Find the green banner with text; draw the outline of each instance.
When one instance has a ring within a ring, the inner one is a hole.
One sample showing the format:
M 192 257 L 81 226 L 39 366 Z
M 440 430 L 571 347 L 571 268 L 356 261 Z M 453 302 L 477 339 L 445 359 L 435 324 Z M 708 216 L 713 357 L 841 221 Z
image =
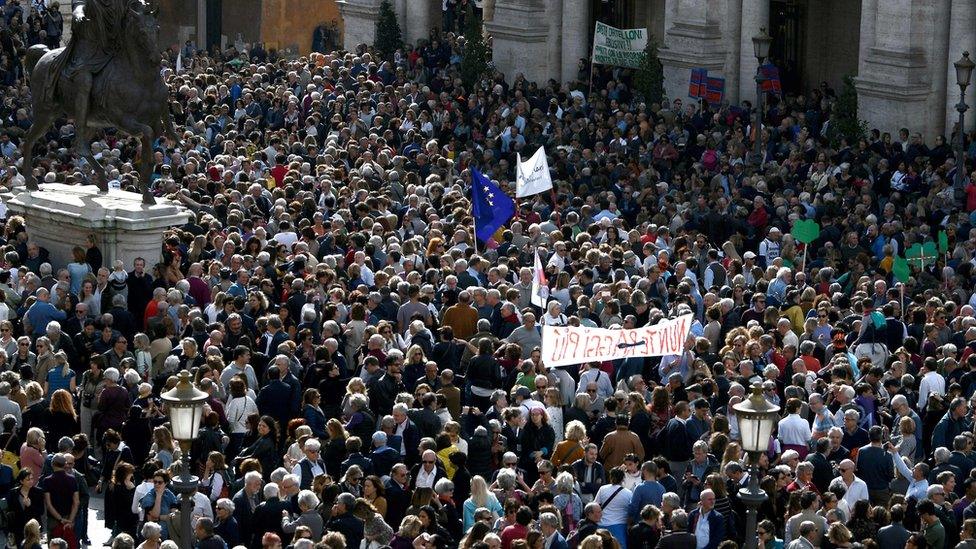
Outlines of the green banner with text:
M 643 59 L 648 40 L 647 29 L 619 29 L 597 21 L 595 29 L 592 57 L 592 62 L 598 64 L 637 68 Z

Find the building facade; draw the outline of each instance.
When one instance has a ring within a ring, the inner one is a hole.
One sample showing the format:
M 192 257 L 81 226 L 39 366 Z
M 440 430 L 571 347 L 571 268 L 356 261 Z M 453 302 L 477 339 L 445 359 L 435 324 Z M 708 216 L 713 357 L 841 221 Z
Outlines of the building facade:
M 307 54 L 314 46 L 323 29 L 336 25 L 341 33 L 341 20 L 335 0 L 168 0 L 160 3 L 160 46 L 180 47 L 189 39 L 197 49 L 225 48 L 231 45 L 240 44 L 264 43 L 266 48 L 273 48 L 297 55 Z
M 824 83 L 839 90 L 846 75 L 853 76 L 859 99 L 859 115 L 873 128 L 895 132 L 904 126 L 928 138 L 951 133 L 956 124 L 959 95 L 953 64 L 965 50 L 976 53 L 976 0 L 485 0 L 485 29 L 492 37 L 495 66 L 510 78 L 520 72 L 533 81 L 577 79 L 581 59 L 589 59 L 594 25 L 597 20 L 622 28 L 645 28 L 660 47 L 659 56 L 664 67 L 666 92 L 669 98 L 686 97 L 691 68 L 706 68 L 710 75 L 726 78 L 725 98 L 733 104 L 756 98 L 755 76 L 758 64 L 751 39 L 764 28 L 773 38 L 770 60 L 778 66 L 785 91 L 802 94 Z M 375 39 L 375 24 L 381 0 L 338 0 L 345 26 L 344 44 L 347 49 Z M 392 0 L 407 42 L 414 43 L 441 22 L 441 0 Z M 976 128 L 976 116 L 970 114 L 966 129 Z M 967 92 L 966 102 L 973 105 L 974 85 Z

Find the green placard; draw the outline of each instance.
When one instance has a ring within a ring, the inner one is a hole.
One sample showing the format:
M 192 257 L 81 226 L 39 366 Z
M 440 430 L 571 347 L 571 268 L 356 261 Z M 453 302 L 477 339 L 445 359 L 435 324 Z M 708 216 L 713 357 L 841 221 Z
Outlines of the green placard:
M 799 220 L 794 225 L 791 233 L 795 240 L 806 244 L 810 244 L 818 238 L 820 234 L 820 226 L 816 221 L 807 219 L 809 220 Z
M 910 271 L 908 261 L 901 257 L 896 255 L 893 259 L 892 271 L 897 281 L 907 285 L 910 275 Z
M 936 259 L 938 254 L 937 245 L 930 241 L 923 244 L 916 243 L 906 251 L 906 260 L 916 267 L 920 269 L 927 265 L 933 263 Z
M 948 250 L 948 240 L 946 232 L 943 230 L 938 232 L 938 250 L 940 254 L 945 254 Z

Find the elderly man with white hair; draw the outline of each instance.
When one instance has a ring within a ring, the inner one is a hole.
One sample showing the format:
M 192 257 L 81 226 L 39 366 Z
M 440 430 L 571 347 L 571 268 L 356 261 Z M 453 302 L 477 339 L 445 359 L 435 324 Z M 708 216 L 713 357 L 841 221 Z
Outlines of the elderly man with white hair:
M 298 477 L 298 483 L 301 489 L 305 490 L 312 486 L 312 483 L 315 477 L 327 474 L 325 463 L 321 456 L 321 443 L 316 438 L 309 438 L 305 443 L 302 449 L 304 456 L 292 469 L 292 473 Z

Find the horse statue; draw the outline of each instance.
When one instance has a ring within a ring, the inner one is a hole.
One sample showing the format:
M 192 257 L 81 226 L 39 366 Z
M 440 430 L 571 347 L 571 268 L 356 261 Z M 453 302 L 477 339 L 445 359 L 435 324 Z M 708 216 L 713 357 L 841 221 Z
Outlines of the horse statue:
M 158 25 L 156 21 L 157 8 L 140 0 L 88 0 L 87 5 L 77 8 L 75 18 L 81 22 L 67 47 L 51 50 L 41 44 L 30 47 L 25 59 L 25 68 L 30 77 L 34 121 L 22 144 L 23 172 L 28 190 L 39 190 L 31 163 L 35 141 L 45 133 L 58 116 L 66 116 L 75 120 L 74 148 L 92 167 L 99 191 L 108 191 L 104 167 L 92 154 L 90 144 L 91 131 L 100 128 L 115 127 L 130 135 L 142 137 L 139 177 L 144 204 L 156 204 L 149 190 L 149 180 L 153 164 L 153 142 L 156 137 L 165 134 L 171 138 L 175 137 L 168 109 L 168 90 L 161 76 L 161 54 L 157 44 Z

